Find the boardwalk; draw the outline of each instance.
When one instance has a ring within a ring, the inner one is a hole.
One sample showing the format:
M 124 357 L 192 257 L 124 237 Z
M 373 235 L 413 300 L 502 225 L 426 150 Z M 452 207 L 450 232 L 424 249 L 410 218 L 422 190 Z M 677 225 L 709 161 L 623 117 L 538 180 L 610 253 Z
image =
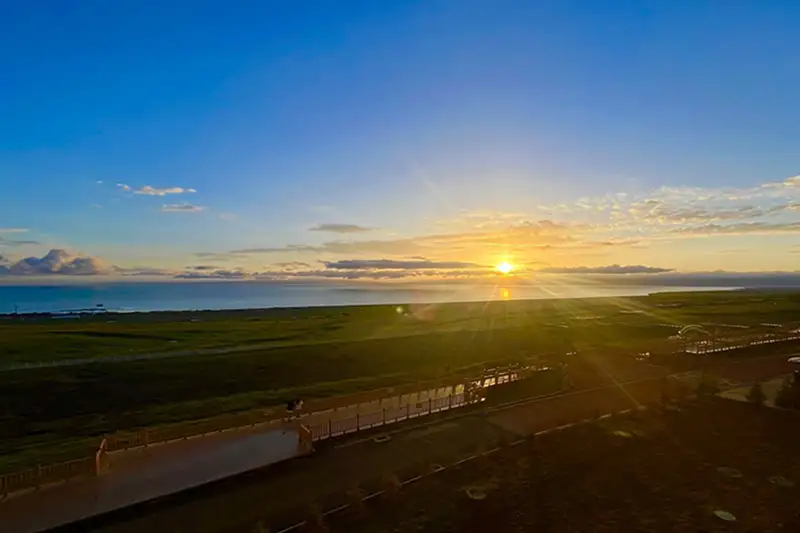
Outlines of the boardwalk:
M 73 482 L 19 496 L 0 504 L 0 522 L 3 531 L 18 533 L 34 533 L 153 499 L 288 459 L 300 454 L 297 431 L 280 429 L 263 432 L 250 430 L 227 433 L 120 454 L 114 458 L 112 471 L 105 475 Z
M 35 533 L 175 493 L 279 462 L 307 453 L 301 444 L 299 434 L 292 428 L 301 422 L 307 427 L 313 423 L 317 428 L 316 439 L 354 431 L 379 424 L 386 424 L 465 405 L 463 384 L 395 396 L 376 401 L 306 414 L 299 421 L 282 423 L 277 421 L 219 433 L 111 453 L 108 472 L 98 477 L 89 478 L 16 496 L 0 504 L 0 522 L 4 530 L 20 533 Z M 517 378 L 517 374 L 504 374 L 487 380 L 482 385 L 487 386 Z M 363 422 L 374 418 L 368 425 Z

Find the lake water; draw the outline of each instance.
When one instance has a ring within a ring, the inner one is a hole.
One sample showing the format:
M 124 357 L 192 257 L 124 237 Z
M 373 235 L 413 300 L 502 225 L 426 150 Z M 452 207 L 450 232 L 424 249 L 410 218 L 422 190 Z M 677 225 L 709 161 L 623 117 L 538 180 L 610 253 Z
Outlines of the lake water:
M 458 285 L 395 286 L 377 285 L 366 286 L 307 284 L 284 284 L 249 282 L 124 283 L 45 285 L 0 285 L 0 314 L 14 312 L 16 306 L 19 312 L 54 312 L 93 308 L 101 304 L 109 310 L 126 312 L 139 311 L 243 309 L 278 307 L 300 307 L 373 304 L 432 303 L 471 301 L 643 295 L 654 292 L 698 290 L 720 290 L 715 288 L 633 286 L 615 287 L 568 287 L 561 285 L 556 289 L 531 286 L 509 287 Z

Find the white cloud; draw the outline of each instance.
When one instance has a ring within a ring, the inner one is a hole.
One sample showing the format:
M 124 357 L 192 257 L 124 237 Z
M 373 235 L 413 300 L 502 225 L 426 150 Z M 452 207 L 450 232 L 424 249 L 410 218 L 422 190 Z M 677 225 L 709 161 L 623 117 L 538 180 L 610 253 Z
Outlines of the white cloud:
M 775 223 L 751 222 L 745 223 L 724 225 L 714 224 L 708 224 L 678 228 L 672 230 L 673 233 L 685 235 L 733 235 L 756 234 L 773 234 L 796 233 L 800 232 L 800 222 Z
M 27 257 L 5 267 L 0 271 L 2 275 L 17 276 L 58 275 L 93 275 L 108 274 L 116 271 L 115 267 L 96 257 L 74 255 L 64 250 L 54 248 L 42 257 Z
M 180 204 L 166 204 L 162 205 L 161 210 L 163 212 L 175 212 L 194 213 L 203 211 L 206 207 L 185 203 Z
M 176 195 L 178 194 L 197 193 L 196 189 L 190 188 L 174 187 L 158 188 L 148 185 L 146 185 L 137 189 L 131 187 L 125 184 L 117 184 L 117 186 L 123 190 L 132 192 L 137 195 L 156 196 Z

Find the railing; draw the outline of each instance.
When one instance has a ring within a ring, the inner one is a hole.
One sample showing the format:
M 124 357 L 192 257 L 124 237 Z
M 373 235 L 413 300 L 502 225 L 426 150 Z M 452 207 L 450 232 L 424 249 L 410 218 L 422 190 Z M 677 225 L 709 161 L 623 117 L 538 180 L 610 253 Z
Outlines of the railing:
M 223 416 L 201 421 L 182 423 L 153 428 L 146 428 L 138 431 L 114 434 L 106 437 L 108 451 L 112 452 L 135 448 L 143 447 L 212 434 L 230 430 L 254 426 L 260 424 L 279 424 L 281 419 L 276 419 L 272 413 L 267 411 L 253 411 L 244 413 Z
M 789 336 L 782 336 L 764 339 L 752 340 L 744 343 L 720 346 L 714 347 L 713 343 L 705 344 L 697 344 L 694 346 L 685 347 L 684 352 L 699 355 L 729 351 L 741 349 L 759 345 L 786 342 L 796 340 L 800 340 L 800 336 L 794 335 Z
M 260 425 L 273 425 L 278 426 L 284 421 L 271 410 L 258 410 L 248 412 L 224 416 L 197 422 L 189 422 L 154 428 L 146 428 L 138 431 L 113 434 L 106 437 L 107 451 L 112 452 L 187 439 L 215 433 Z M 309 402 L 306 407 L 312 417 L 320 411 L 361 410 L 359 406 L 395 399 L 397 403 L 408 405 L 418 403 L 420 393 L 426 395 L 442 388 L 433 386 L 454 380 L 450 378 L 446 380 L 435 380 L 425 383 L 412 384 L 401 387 L 368 392 L 349 396 Z M 450 385 L 450 390 L 463 395 L 465 382 L 476 388 L 486 387 L 516 379 L 525 370 L 521 367 L 513 366 L 467 378 L 463 377 L 458 378 L 461 383 L 455 386 Z M 407 418 L 419 417 L 424 410 L 412 406 L 403 408 L 407 410 Z M 457 400 L 453 407 L 463 405 L 463 401 Z M 388 417 L 395 422 L 400 415 Z M 360 426 L 356 425 L 356 429 L 348 429 L 347 432 L 356 431 Z M 435 409 L 444 410 L 440 405 Z M 427 387 L 424 391 L 418 387 Z
M 96 463 L 94 458 L 89 457 L 68 462 L 43 466 L 0 476 L 0 495 L 4 498 L 13 493 L 21 490 L 39 488 L 46 485 L 66 481 L 74 478 L 91 476 L 95 474 Z
M 383 409 L 364 414 L 359 413 L 354 416 L 342 419 L 328 419 L 327 421 L 310 425 L 313 440 L 318 441 L 366 429 L 377 427 L 456 408 L 471 404 L 479 403 L 482 398 L 467 399 L 463 393 L 436 398 L 430 398 L 426 401 L 387 409 Z

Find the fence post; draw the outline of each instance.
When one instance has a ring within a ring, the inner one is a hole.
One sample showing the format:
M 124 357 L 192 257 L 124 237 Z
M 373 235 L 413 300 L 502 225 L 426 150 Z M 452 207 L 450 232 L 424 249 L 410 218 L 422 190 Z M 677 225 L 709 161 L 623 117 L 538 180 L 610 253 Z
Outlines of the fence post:
M 410 415 L 410 405 L 408 402 L 406 405 L 406 419 L 408 419 Z
M 41 487 L 42 481 L 42 477 L 41 472 L 42 474 L 42 468 L 41 464 L 37 464 L 37 478 L 36 485 L 37 489 Z
M 143 437 L 144 447 L 148 447 L 149 443 L 149 432 L 146 428 L 143 432 Z
M 357 412 L 356 417 L 356 427 L 357 431 L 360 430 L 360 413 Z
M 329 418 L 328 425 L 328 436 L 331 437 L 332 435 L 332 420 L 333 419 Z
M 448 409 L 452 409 L 453 396 L 455 395 L 451 394 L 448 397 Z
M 432 411 L 432 400 L 430 397 L 428 400 L 428 413 L 429 415 Z
M 385 425 L 386 423 L 386 410 L 384 407 L 382 410 L 382 425 Z

